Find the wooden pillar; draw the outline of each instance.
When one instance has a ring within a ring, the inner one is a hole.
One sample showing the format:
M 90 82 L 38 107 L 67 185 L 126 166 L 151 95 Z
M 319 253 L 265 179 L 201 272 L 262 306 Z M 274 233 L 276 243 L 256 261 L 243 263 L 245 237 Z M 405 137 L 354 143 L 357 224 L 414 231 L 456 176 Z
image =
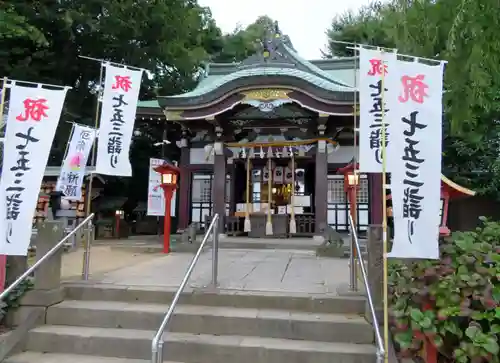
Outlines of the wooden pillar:
M 180 169 L 179 196 L 179 206 L 178 225 L 177 227 L 178 231 L 183 231 L 188 227 L 189 223 L 189 209 L 191 189 L 191 172 L 189 168 L 190 162 L 190 150 L 188 146 L 188 139 L 184 134 L 180 141 L 181 152 L 179 165 Z
M 315 236 L 322 236 L 327 227 L 327 212 L 328 204 L 327 200 L 328 192 L 327 184 L 328 168 L 328 164 L 326 148 L 326 141 L 318 141 L 315 159 L 315 198 L 314 202 L 315 206 Z
M 383 222 L 383 197 L 385 197 L 385 191 L 382 184 L 382 173 L 368 173 L 369 187 L 369 191 L 370 199 L 369 197 L 370 206 L 369 204 L 370 213 L 370 217 L 369 224 L 374 224 L 381 225 Z
M 232 163 L 229 167 L 230 181 L 230 192 L 229 209 L 229 216 L 233 216 L 236 211 L 236 199 L 235 201 L 236 195 L 236 165 L 234 162 L 234 158 Z
M 216 142 L 214 146 L 215 153 L 214 158 L 214 168 L 213 191 L 213 206 L 214 204 L 213 214 L 218 213 L 220 218 L 219 221 L 219 234 L 224 234 L 224 224 L 226 205 L 225 207 L 226 185 L 226 170 L 227 168 L 226 157 L 224 153 L 224 147 L 222 143 Z

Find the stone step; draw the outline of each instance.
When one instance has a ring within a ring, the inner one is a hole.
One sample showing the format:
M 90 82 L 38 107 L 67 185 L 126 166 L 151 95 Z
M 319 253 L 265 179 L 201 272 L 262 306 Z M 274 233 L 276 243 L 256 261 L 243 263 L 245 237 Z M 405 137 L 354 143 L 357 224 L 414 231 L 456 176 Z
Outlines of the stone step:
M 317 241 L 312 238 L 285 238 L 281 239 L 275 238 L 259 238 L 237 237 L 228 236 L 220 239 L 219 244 L 219 248 L 224 249 L 256 249 L 301 250 L 315 251 L 322 243 Z M 114 249 L 123 250 L 135 253 L 163 253 L 163 245 L 156 241 L 126 240 L 113 240 L 111 241 L 101 241 L 93 243 L 96 245 L 107 245 Z M 171 252 L 190 253 L 195 253 L 199 247 L 202 236 L 194 243 L 181 243 L 171 242 Z M 345 257 L 349 256 L 349 249 L 350 237 L 345 237 L 343 249 Z M 366 239 L 360 239 L 360 246 L 363 254 L 366 254 Z M 211 248 L 210 244 L 206 244 L 206 249 Z
M 370 344 L 373 340 L 373 335 L 371 327 L 362 316 L 354 315 L 323 314 L 264 309 L 183 305 L 178 305 L 169 327 L 169 331 L 176 332 L 221 335 L 237 335 L 330 342 L 361 343 Z M 114 328 L 149 330 L 157 330 L 169 306 L 161 304 L 146 304 L 123 302 L 95 301 L 79 301 L 67 300 L 48 309 L 46 321 L 50 325 L 65 325 L 89 327 Z
M 336 362 L 349 363 L 375 363 L 376 358 L 375 354 L 376 350 L 373 345 L 317 342 L 241 336 L 221 336 L 201 334 L 175 333 L 165 333 L 164 355 L 165 359 L 190 363 L 216 363 L 227 362 L 250 363 L 301 363 L 305 362 L 326 363 Z M 28 335 L 27 350 L 38 352 L 82 354 L 132 359 L 149 359 L 151 355 L 151 341 L 154 331 L 123 329 L 111 329 L 65 326 L 46 325 L 31 330 Z
M 103 357 L 86 355 L 70 354 L 49 353 L 39 352 L 22 352 L 24 353 L 17 354 L 4 360 L 5 363 L 64 363 L 68 362 L 75 363 L 150 363 L 150 360 Z M 174 362 L 170 362 L 164 361 L 164 363 L 176 363 Z
M 365 298 L 360 296 L 352 296 L 318 295 L 302 293 L 277 292 L 226 290 L 211 291 L 207 290 L 198 290 L 194 291 L 185 291 L 178 302 L 183 305 L 215 306 L 262 309 L 275 309 L 293 311 L 299 311 L 315 313 L 363 315 L 365 311 Z M 176 290 L 159 287 L 139 287 L 121 286 L 109 284 L 77 283 L 67 283 L 65 287 L 66 298 L 71 300 L 136 302 L 158 304 L 165 304 L 172 300 Z

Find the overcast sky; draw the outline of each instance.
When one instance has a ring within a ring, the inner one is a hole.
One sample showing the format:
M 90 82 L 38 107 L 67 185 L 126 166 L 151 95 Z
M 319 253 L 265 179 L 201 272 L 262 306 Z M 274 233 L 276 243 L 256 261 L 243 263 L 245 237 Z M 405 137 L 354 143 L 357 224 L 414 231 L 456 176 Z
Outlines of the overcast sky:
M 321 49 L 326 50 L 326 39 L 325 30 L 329 27 L 334 16 L 340 14 L 349 9 L 355 9 L 370 2 L 370 0 L 199 0 L 200 5 L 210 7 L 213 15 L 219 27 L 225 32 L 231 32 L 239 24 L 246 26 L 252 23 L 261 15 L 266 15 L 279 22 L 280 29 L 285 34 L 289 35 L 294 46 L 301 55 L 308 59 L 321 59 Z

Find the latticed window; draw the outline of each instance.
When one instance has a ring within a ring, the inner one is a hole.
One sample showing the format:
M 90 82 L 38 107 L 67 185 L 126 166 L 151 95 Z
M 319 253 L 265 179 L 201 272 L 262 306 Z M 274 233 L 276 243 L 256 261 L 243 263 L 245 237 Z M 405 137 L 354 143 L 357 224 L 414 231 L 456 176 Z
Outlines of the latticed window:
M 369 203 L 369 195 L 368 180 L 365 176 L 365 178 L 361 177 L 360 182 L 360 183 L 357 195 L 357 203 Z
M 328 200 L 328 203 L 345 203 L 346 201 L 346 194 L 344 188 L 344 179 L 345 178 L 342 177 L 338 178 L 329 178 L 327 181 L 328 184 L 327 188 L 328 192 L 327 196 Z
M 212 197 L 211 188 L 211 178 L 202 179 L 194 178 L 192 182 L 192 202 L 201 203 L 207 203 L 211 202 Z
M 225 202 L 229 204 L 231 197 L 231 182 L 230 175 L 226 175 L 226 181 L 225 198 Z M 210 183 L 208 187 L 210 187 L 215 188 L 215 184 L 213 180 L 214 176 L 210 175 L 205 177 L 210 178 L 206 180 L 211 182 Z M 212 192 L 214 193 L 210 195 L 210 199 L 206 200 L 203 200 L 203 202 L 210 202 L 212 199 L 212 195 L 216 192 Z

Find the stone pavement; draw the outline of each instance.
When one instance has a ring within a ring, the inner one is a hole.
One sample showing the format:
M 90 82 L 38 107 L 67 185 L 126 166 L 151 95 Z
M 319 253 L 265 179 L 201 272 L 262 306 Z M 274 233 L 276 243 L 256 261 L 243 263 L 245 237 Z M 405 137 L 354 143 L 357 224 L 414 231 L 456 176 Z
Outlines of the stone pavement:
M 161 255 L 135 253 L 128 251 L 124 251 L 113 249 L 108 246 L 94 246 L 91 250 L 90 271 L 92 276 L 99 276 L 100 274 L 130 266 L 134 266 L 141 263 L 158 259 Z M 81 277 L 83 262 L 83 248 L 63 254 L 62 263 L 62 277 L 75 279 Z
M 219 254 L 219 288 L 226 290 L 295 293 L 330 295 L 337 295 L 337 289 L 348 284 L 348 259 L 324 258 L 316 257 L 314 251 L 296 250 L 290 250 L 220 249 Z M 91 268 L 91 282 L 114 285 L 122 285 L 144 287 L 153 287 L 176 288 L 180 284 L 193 255 L 189 253 L 172 253 L 168 255 L 144 255 L 140 258 L 137 256 L 122 263 L 122 267 L 111 271 L 97 272 Z M 211 250 L 207 249 L 202 254 L 192 274 L 188 286 L 194 289 L 208 287 L 211 281 L 212 261 Z M 122 258 L 115 248 L 113 260 L 118 260 Z M 97 247 L 95 247 L 93 255 L 95 259 Z

